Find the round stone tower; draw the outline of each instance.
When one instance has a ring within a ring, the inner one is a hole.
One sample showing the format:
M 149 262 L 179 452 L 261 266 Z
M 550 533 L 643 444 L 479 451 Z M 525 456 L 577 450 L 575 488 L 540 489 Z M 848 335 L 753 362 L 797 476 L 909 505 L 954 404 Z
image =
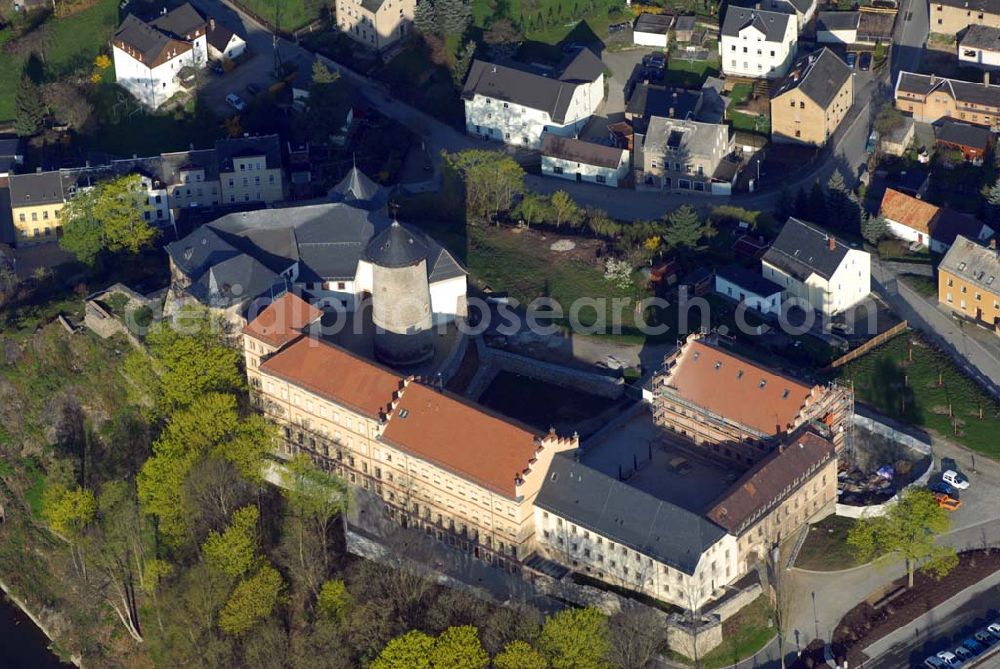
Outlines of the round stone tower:
M 433 357 L 432 318 L 427 266 L 429 250 L 423 236 L 394 221 L 391 225 L 371 239 L 366 248 L 365 257 L 373 266 L 372 318 L 375 326 L 374 347 L 376 357 L 386 364 L 399 367 L 416 365 Z

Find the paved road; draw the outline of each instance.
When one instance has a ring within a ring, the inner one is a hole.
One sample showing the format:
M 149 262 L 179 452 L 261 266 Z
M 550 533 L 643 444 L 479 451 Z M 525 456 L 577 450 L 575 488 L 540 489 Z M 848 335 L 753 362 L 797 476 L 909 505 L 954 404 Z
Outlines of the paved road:
M 902 0 L 894 32 L 894 41 L 891 52 L 893 83 L 899 71 L 918 71 L 922 52 L 929 30 L 929 6 L 927 0 Z
M 973 324 L 961 325 L 936 305 L 899 280 L 892 270 L 872 257 L 872 277 L 873 287 L 892 307 L 897 314 L 908 320 L 911 326 L 921 331 L 952 356 L 957 365 L 996 397 L 1000 397 L 1000 343 L 995 337 L 983 338 Z

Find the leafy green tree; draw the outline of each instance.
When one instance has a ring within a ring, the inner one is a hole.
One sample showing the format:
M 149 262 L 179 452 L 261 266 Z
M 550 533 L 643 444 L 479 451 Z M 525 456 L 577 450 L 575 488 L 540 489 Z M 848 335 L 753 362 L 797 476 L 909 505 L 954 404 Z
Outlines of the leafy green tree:
M 353 597 L 342 579 L 326 580 L 321 587 L 316 606 L 317 612 L 322 617 L 336 621 L 344 620 L 354 605 Z
M 862 235 L 864 239 L 873 245 L 877 245 L 879 241 L 886 237 L 888 233 L 888 225 L 886 220 L 881 215 L 869 216 L 867 214 L 863 216 L 861 228 Z
M 525 192 L 525 172 L 513 158 L 499 151 L 477 150 L 473 149 L 451 154 L 443 152 L 443 162 L 447 173 L 457 178 L 459 184 L 464 194 L 466 215 L 469 222 L 499 222 L 500 216 L 509 213 L 516 198 Z
M 48 484 L 45 489 L 43 495 L 42 514 L 52 528 L 62 535 L 70 538 L 78 536 L 88 524 L 94 521 L 97 511 L 97 503 L 93 492 L 85 488 L 68 489 L 58 484 Z
M 663 240 L 672 248 L 697 249 L 704 234 L 705 229 L 696 210 L 689 205 L 685 204 L 669 214 L 666 218 L 668 224 L 662 236 Z
M 821 185 L 816 181 L 812 186 L 807 197 L 807 215 L 806 220 L 822 226 L 827 224 L 827 197 Z
M 148 202 L 148 195 L 139 175 L 129 175 L 100 182 L 91 189 L 81 192 L 67 202 L 62 211 L 64 233 L 60 243 L 65 249 L 78 254 L 78 259 L 89 264 L 93 263 L 96 256 L 93 251 L 99 231 L 100 250 L 108 250 L 112 252 L 127 251 L 134 254 L 154 241 L 158 233 L 148 220 L 151 208 Z
M 316 86 L 320 86 L 332 84 L 340 79 L 340 73 L 336 70 L 330 70 L 326 64 L 321 59 L 317 58 L 312 65 L 312 85 Z
M 15 130 L 18 136 L 29 137 L 38 133 L 42 126 L 46 112 L 44 101 L 40 89 L 27 73 L 22 73 L 15 97 Z
M 863 518 L 849 531 L 847 541 L 854 549 L 859 559 L 866 561 L 874 559 L 879 563 L 901 558 L 905 561 L 908 575 L 908 587 L 913 588 L 915 570 L 919 567 L 941 579 L 957 565 L 958 559 L 954 549 L 936 544 L 937 537 L 948 532 L 950 525 L 949 513 L 940 507 L 932 493 L 925 489 L 907 489 L 883 517 Z
M 583 221 L 583 211 L 581 208 L 566 191 L 560 190 L 552 194 L 550 199 L 551 209 L 554 224 L 559 228 L 566 224 L 573 228 L 579 227 Z
M 550 662 L 552 669 L 608 669 L 610 666 L 607 660 L 610 650 L 610 645 L 607 619 L 600 611 L 592 607 L 578 609 L 565 609 L 547 618 L 537 642 L 537 647 Z
M 476 43 L 474 40 L 469 40 L 465 44 L 451 69 L 452 79 L 456 88 L 461 89 L 468 73 L 475 55 Z
M 238 584 L 219 614 L 219 627 L 226 634 L 237 636 L 243 635 L 268 616 L 278 603 L 283 585 L 282 579 L 278 571 L 268 564 L 264 564 L 255 574 Z
M 234 511 L 230 526 L 222 533 L 211 531 L 203 545 L 203 553 L 209 565 L 233 578 L 242 577 L 253 569 L 257 560 L 257 525 L 259 518 L 259 512 L 256 506 L 246 506 Z
M 372 663 L 369 669 L 435 669 L 431 661 L 431 654 L 434 648 L 435 640 L 424 632 L 413 630 L 391 640 Z
M 902 126 L 904 122 L 903 114 L 890 103 L 886 103 L 881 109 L 878 114 L 875 121 L 874 126 L 880 135 L 885 135 Z
M 507 644 L 503 651 L 494 657 L 494 665 L 496 669 L 548 669 L 549 664 L 545 657 L 525 641 L 516 640 Z
M 490 662 L 489 657 L 480 641 L 476 627 L 468 625 L 447 628 L 435 641 L 431 654 L 431 664 L 434 669 L 487 669 Z
M 547 196 L 535 193 L 526 193 L 515 210 L 514 215 L 516 217 L 529 227 L 545 222 L 552 214 L 550 199 Z

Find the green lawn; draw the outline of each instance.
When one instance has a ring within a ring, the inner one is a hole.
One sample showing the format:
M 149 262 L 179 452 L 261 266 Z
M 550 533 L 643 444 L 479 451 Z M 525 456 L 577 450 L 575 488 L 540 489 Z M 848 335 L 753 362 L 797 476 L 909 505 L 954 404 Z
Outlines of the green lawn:
M 817 571 L 832 571 L 850 568 L 860 564 L 853 550 L 846 542 L 847 534 L 857 521 L 852 519 L 835 516 L 830 516 L 809 527 L 809 533 L 796 559 L 795 566 L 799 568 Z
M 519 24 L 528 39 L 548 44 L 555 44 L 565 41 L 588 43 L 595 37 L 602 39 L 607 36 L 607 27 L 611 23 L 631 20 L 631 15 L 626 13 L 623 4 L 615 0 L 509 0 L 502 4 L 493 0 L 472 0 L 473 24 L 486 29 L 494 16 L 501 13 Z
M 699 659 L 699 666 L 703 669 L 718 669 L 729 666 L 752 655 L 762 649 L 776 634 L 775 628 L 768 625 L 772 615 L 772 610 L 766 595 L 762 595 L 723 623 L 723 640 L 720 645 Z M 671 654 L 689 662 L 690 660 L 676 653 Z
M 900 274 L 901 280 L 920 294 L 926 297 L 934 297 L 938 294 L 937 284 L 932 277 L 914 274 Z
M 731 102 L 731 106 L 738 107 L 744 104 L 750 97 L 753 91 L 752 85 L 747 84 L 736 84 L 733 88 L 729 95 Z
M 762 114 L 758 115 L 741 113 L 737 110 L 731 110 L 728 115 L 730 121 L 734 130 L 740 130 L 757 134 L 768 135 L 770 132 L 770 120 L 768 116 Z
M 894 418 L 935 431 L 945 437 L 994 458 L 1000 458 L 1000 406 L 982 391 L 976 383 L 961 372 L 946 355 L 931 348 L 911 334 L 902 334 L 866 355 L 840 368 L 839 379 L 847 384 L 853 382 L 857 399 Z
M 675 85 L 687 87 L 699 87 L 708 76 L 717 76 L 719 72 L 719 63 L 715 60 L 693 61 L 674 58 L 670 58 L 663 82 L 669 85 Z
M 274 24 L 278 25 L 281 30 L 291 32 L 307 25 L 319 17 L 319 11 L 321 3 L 312 3 L 305 0 L 287 0 L 279 3 L 272 0 L 238 0 L 237 4 L 244 6 Z M 281 11 L 279 18 L 278 13 L 279 6 Z

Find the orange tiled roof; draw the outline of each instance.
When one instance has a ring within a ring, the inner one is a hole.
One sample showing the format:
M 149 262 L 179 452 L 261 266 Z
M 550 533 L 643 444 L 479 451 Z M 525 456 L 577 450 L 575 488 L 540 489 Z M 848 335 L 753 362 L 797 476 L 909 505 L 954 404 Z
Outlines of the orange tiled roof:
M 245 326 L 242 332 L 268 344 L 280 348 L 301 335 L 301 330 L 322 316 L 322 311 L 290 292 L 287 292 L 270 304 L 252 321 Z
M 880 212 L 883 217 L 899 223 L 924 234 L 930 234 L 933 222 L 939 213 L 939 208 L 931 204 L 895 190 L 888 188 L 885 193 L 881 205 Z
M 414 382 L 406 387 L 399 402 L 390 415 L 382 437 L 386 442 L 511 499 L 516 495 L 515 480 L 529 468 L 539 447 L 535 433 L 492 415 L 453 396 Z
M 260 370 L 345 407 L 375 419 L 389 409 L 395 393 L 401 389 L 403 380 L 399 375 L 356 356 L 336 346 L 315 338 L 301 337 L 262 363 Z
M 774 435 L 789 428 L 811 395 L 812 387 L 775 372 L 701 341 L 693 341 L 685 345 L 667 381 L 680 397 L 715 414 L 752 428 L 767 435 Z

